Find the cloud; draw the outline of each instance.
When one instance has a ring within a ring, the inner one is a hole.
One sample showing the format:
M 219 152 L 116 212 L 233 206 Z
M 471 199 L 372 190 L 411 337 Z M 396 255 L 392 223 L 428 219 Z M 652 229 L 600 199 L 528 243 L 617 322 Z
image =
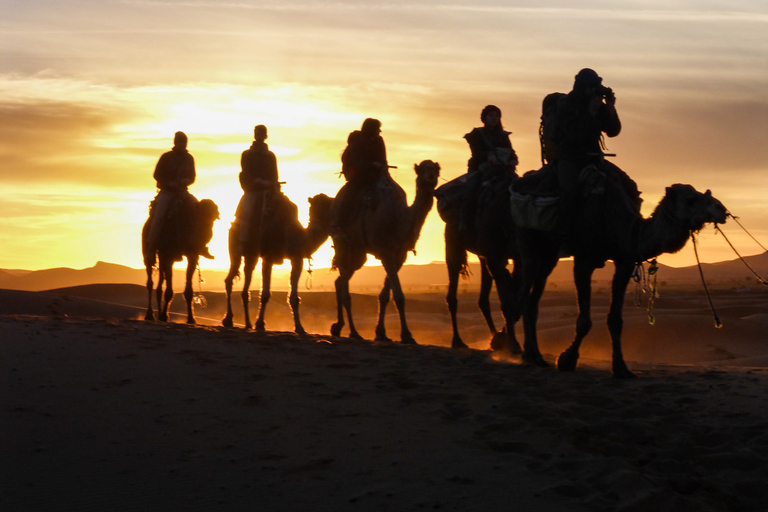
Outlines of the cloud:
M 131 178 L 125 175 L 124 153 L 119 153 L 115 148 L 101 145 L 101 141 L 119 137 L 114 127 L 132 117 L 129 111 L 109 106 L 51 101 L 38 101 L 31 103 L 0 103 L 0 153 L 4 161 L 0 177 L 4 184 L 45 183 L 53 187 L 58 183 L 77 183 L 98 187 L 119 187 L 129 185 Z M 138 158 L 146 157 L 146 150 L 127 148 L 128 154 Z

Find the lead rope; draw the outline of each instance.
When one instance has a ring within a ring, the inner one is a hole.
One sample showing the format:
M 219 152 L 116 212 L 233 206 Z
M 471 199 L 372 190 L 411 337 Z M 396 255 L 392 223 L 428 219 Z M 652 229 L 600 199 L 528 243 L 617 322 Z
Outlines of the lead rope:
M 726 211 L 727 216 L 731 218 L 754 240 L 763 250 L 764 251 L 768 252 L 768 250 L 738 221 L 738 217 L 734 216 L 730 211 Z M 719 230 L 716 224 L 715 226 L 716 230 Z
M 694 251 L 696 258 L 697 264 L 700 275 L 711 310 L 713 314 L 716 328 L 722 328 L 722 324 L 716 311 L 712 301 L 711 296 L 706 283 L 701 265 L 698 254 L 697 247 L 697 243 L 694 232 L 690 230 L 690 234 L 693 244 Z
M 721 234 L 731 248 L 738 257 L 757 279 L 759 283 L 764 285 L 768 285 L 768 284 L 744 259 L 736 249 L 730 241 L 722 230 L 715 223 L 715 231 Z M 739 226 L 763 249 L 766 250 L 738 221 L 736 217 L 729 212 L 727 212 L 727 215 L 736 221 Z

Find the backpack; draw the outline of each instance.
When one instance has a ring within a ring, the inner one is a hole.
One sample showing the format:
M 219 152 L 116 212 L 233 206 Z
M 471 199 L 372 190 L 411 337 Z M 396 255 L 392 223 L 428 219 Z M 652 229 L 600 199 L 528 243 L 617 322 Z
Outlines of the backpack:
M 557 153 L 557 117 L 558 109 L 562 101 L 568 94 L 555 92 L 547 95 L 542 102 L 542 112 L 539 132 L 540 138 L 542 165 L 552 161 L 555 157 Z

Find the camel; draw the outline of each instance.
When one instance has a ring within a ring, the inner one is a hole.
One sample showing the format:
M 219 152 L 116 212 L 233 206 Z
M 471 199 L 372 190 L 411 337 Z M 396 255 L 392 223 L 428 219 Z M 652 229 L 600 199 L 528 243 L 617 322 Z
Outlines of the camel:
M 187 262 L 184 296 L 187 306 L 187 324 L 196 324 L 193 309 L 193 292 L 192 279 L 198 264 L 200 255 L 199 250 L 211 240 L 213 224 L 219 217 L 219 209 L 211 199 L 203 199 L 195 204 L 195 219 L 190 236 L 185 239 L 178 227 L 183 220 L 179 218 L 180 207 L 172 208 L 161 229 L 157 248 L 150 248 L 148 240 L 151 216 L 145 223 L 142 230 L 142 253 L 147 275 L 148 305 L 144 320 L 155 321 L 152 304 L 153 280 L 152 281 L 153 270 L 156 264 L 158 269 L 158 285 L 156 291 L 156 298 L 158 305 L 158 321 L 168 322 L 168 309 L 173 298 L 172 276 L 173 264 L 186 256 Z M 167 287 L 163 294 L 163 282 Z
M 508 206 L 509 196 L 509 180 L 488 181 L 481 189 L 482 200 L 478 202 L 478 207 L 471 230 L 463 234 L 458 230 L 461 196 L 465 184 L 462 176 L 440 186 L 436 191 L 438 211 L 445 223 L 445 258 L 448 271 L 449 283 L 446 301 L 451 317 L 453 333 L 451 348 L 467 348 L 460 335 L 457 321 L 458 305 L 457 296 L 459 276 L 467 272 L 467 253 L 472 252 L 479 257 L 481 268 L 481 283 L 478 306 L 491 333 L 491 348 L 495 350 L 507 350 L 518 355 L 522 351 L 515 337 L 513 327 L 515 318 L 508 298 L 502 294 L 505 286 L 509 286 L 512 278 L 507 269 L 508 262 L 514 255 L 508 243 L 511 220 Z M 506 308 L 504 330 L 498 331 L 492 318 L 489 299 L 495 276 L 504 283 L 497 291 Z
M 231 304 L 234 278 L 240 275 L 239 269 L 242 261 L 245 276 L 241 295 L 245 319 L 245 328 L 249 330 L 253 327 L 251 323 L 249 311 L 250 286 L 253 272 L 260 257 L 262 261 L 262 284 L 259 313 L 255 325 L 256 331 L 265 332 L 265 311 L 271 296 L 270 290 L 273 265 L 282 263 L 286 258 L 290 260 L 291 266 L 289 303 L 293 314 L 295 332 L 302 335 L 306 332 L 300 323 L 299 310 L 298 284 L 303 267 L 303 260 L 311 257 L 328 238 L 330 233 L 330 212 L 333 199 L 324 194 L 318 194 L 310 198 L 309 225 L 304 229 L 298 218 L 298 207 L 284 195 L 279 194 L 273 226 L 267 226 L 264 232 L 262 249 L 255 243 L 240 243 L 240 224 L 238 220 L 232 223 L 229 233 L 230 268 L 225 280 L 225 286 L 227 297 L 227 313 L 221 323 L 228 328 L 234 325 L 234 316 Z M 253 223 L 253 228 L 258 229 L 258 223 Z
M 407 257 L 407 253 L 414 249 L 427 216 L 433 205 L 433 192 L 437 184 L 440 168 L 439 164 L 428 159 L 414 166 L 416 174 L 416 195 L 411 206 L 407 206 L 406 195 L 402 188 L 389 177 L 382 178 L 371 193 L 375 196 L 372 201 L 368 201 L 354 221 L 339 234 L 332 233 L 335 251 L 333 263 L 340 273 L 335 282 L 337 305 L 337 322 L 331 326 L 332 336 L 340 336 L 344 324 L 344 310 L 346 310 L 349 323 L 349 338 L 363 339 L 355 328 L 352 315 L 349 282 L 354 272 L 363 266 L 369 253 L 380 260 L 386 272 L 384 284 L 379 296 L 379 312 L 375 335 L 375 340 L 390 341 L 386 333 L 384 319 L 387 305 L 391 295 L 398 310 L 401 329 L 401 343 L 412 344 L 416 343 L 407 326 L 405 312 L 405 300 L 398 274 Z
M 706 223 L 725 223 L 727 209 L 708 191 L 700 193 L 690 185 L 676 184 L 666 188 L 666 193 L 649 218 L 643 218 L 621 185 L 605 174 L 599 172 L 593 174 L 594 185 L 581 188 L 590 192 L 582 195 L 579 209 L 574 218 L 574 233 L 569 239 L 574 259 L 574 278 L 577 292 L 578 310 L 574 342 L 558 357 L 557 366 L 560 371 L 574 371 L 577 365 L 580 344 L 593 325 L 590 316 L 591 280 L 594 269 L 603 267 L 606 261 L 613 260 L 615 268 L 612 284 L 612 294 L 607 323 L 612 341 L 612 372 L 616 378 L 632 378 L 636 375 L 629 370 L 623 358 L 621 345 L 622 313 L 626 289 L 636 264 L 666 253 L 674 253 L 683 248 L 692 233 L 702 229 Z M 557 264 L 561 243 L 560 234 L 519 227 L 516 231 L 517 263 L 521 268 L 521 285 L 517 290 L 517 303 L 521 309 L 524 327 L 524 360 L 540 366 L 547 366 L 539 351 L 536 330 L 539 302 L 549 275 Z

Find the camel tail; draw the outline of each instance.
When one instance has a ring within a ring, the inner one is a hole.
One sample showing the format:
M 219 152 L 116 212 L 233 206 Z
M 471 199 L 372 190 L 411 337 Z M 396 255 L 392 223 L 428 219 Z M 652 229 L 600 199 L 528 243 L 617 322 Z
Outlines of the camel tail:
M 470 274 L 471 274 L 469 265 L 467 261 L 465 255 L 465 259 L 462 263 L 459 274 L 462 278 L 466 280 L 469 279 Z

